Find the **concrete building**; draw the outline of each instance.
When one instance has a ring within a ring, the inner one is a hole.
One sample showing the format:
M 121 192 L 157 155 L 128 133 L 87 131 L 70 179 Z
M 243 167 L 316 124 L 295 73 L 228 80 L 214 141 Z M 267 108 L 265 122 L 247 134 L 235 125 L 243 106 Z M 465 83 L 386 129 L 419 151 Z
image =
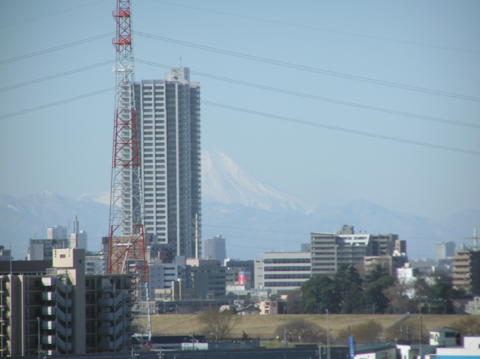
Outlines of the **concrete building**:
M 448 241 L 450 242 L 441 242 L 436 244 L 436 259 L 439 260 L 443 260 L 455 256 L 456 243 L 452 241 Z
M 85 256 L 85 271 L 87 275 L 103 275 L 107 273 L 107 258 L 102 251 L 98 253 L 90 253 Z
M 30 239 L 27 255 L 27 260 L 52 260 L 53 256 L 53 250 L 55 249 L 70 248 L 70 241 L 66 238 L 59 238 L 57 239 Z
M 406 253 L 406 242 L 398 239 L 398 236 L 394 234 L 379 235 L 363 234 L 355 234 L 353 226 L 345 226 L 337 233 L 311 233 L 311 257 L 312 275 L 333 274 L 337 271 L 338 267 L 343 264 L 352 265 L 361 273 L 365 273 L 365 257 L 367 257 L 367 266 L 372 263 L 390 263 L 392 267 L 391 273 L 394 267 L 402 266 L 407 260 Z
M 274 293 L 279 292 L 283 292 L 299 288 L 307 280 L 311 277 L 311 256 L 309 252 L 267 252 L 263 254 L 262 260 L 255 262 L 255 288 L 260 289 L 266 288 L 271 289 Z
M 459 251 L 454 258 L 452 264 L 452 283 L 455 289 L 463 289 L 468 294 L 480 295 L 480 251 L 466 250 L 468 251 Z
M 204 255 L 203 253 L 205 259 L 212 259 L 217 260 L 223 263 L 223 261 L 227 258 L 226 253 L 226 243 L 225 239 L 221 235 L 217 235 L 213 237 L 206 239 L 204 243 Z
M 148 263 L 149 273 L 149 282 L 148 280 L 149 288 L 149 294 L 153 297 L 155 293 L 159 290 L 167 289 L 172 288 L 173 282 L 177 280 L 178 278 L 182 278 L 185 272 L 186 264 L 185 257 L 177 257 L 171 262 L 166 262 L 156 261 Z
M 60 355 L 81 354 L 108 351 L 127 351 L 130 347 L 130 277 L 124 275 L 108 276 L 85 276 L 85 258 L 84 249 L 53 249 L 53 261 L 14 261 L 11 266 L 4 265 L 0 266 L 0 356 L 51 355 Z M 99 280 L 108 284 L 100 286 L 94 284 Z
M 228 259 L 225 260 L 226 274 L 226 283 L 227 287 L 230 286 L 238 287 L 239 286 L 243 287 L 243 290 L 248 290 L 254 287 L 254 260 L 236 260 Z
M 166 80 L 145 80 L 135 84 L 135 102 L 139 121 L 141 142 L 141 160 L 144 197 L 144 218 L 145 230 L 149 243 L 160 243 L 171 261 L 176 255 L 191 258 L 199 256 L 201 225 L 200 150 L 200 85 L 189 81 L 189 68 L 173 68 L 166 76 Z
M 435 359 L 452 359 L 459 358 L 457 359 L 472 358 L 480 358 L 480 337 L 463 337 L 463 347 L 454 347 L 436 348 L 436 354 Z
M 87 250 L 87 243 L 88 237 L 86 231 L 80 229 L 78 218 L 76 215 L 74 222 L 73 223 L 73 231 L 70 235 L 70 248 L 81 248 Z
M 67 239 L 67 231 L 66 227 L 60 225 L 56 225 L 56 226 L 47 228 L 47 239 Z
M 190 289 L 191 297 L 198 299 L 211 299 L 224 298 L 226 293 L 225 267 L 221 266 L 220 262 L 213 260 L 191 259 L 187 259 L 186 263 L 187 265 L 184 280 L 184 286 L 186 289 Z
M 6 248 L 2 245 L 0 245 L 0 261 L 9 261 L 12 259 L 11 256 L 11 249 L 4 249 Z

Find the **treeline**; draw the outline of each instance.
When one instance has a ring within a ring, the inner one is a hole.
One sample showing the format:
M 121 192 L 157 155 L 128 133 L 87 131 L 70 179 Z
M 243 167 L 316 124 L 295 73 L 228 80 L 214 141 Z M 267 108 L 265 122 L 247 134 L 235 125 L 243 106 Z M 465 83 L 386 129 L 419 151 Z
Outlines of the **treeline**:
M 327 312 L 347 314 L 352 313 L 417 313 L 454 314 L 455 310 L 452 299 L 462 294 L 453 289 L 450 278 L 442 274 L 438 274 L 428 278 L 418 278 L 412 287 L 408 288 L 401 284 L 382 267 L 378 265 L 363 278 L 353 266 L 343 265 L 338 270 L 334 276 L 322 275 L 314 277 L 305 282 L 299 290 L 289 293 L 287 304 L 287 312 L 291 314 L 312 313 L 323 314 Z M 412 294 L 408 297 L 406 293 Z

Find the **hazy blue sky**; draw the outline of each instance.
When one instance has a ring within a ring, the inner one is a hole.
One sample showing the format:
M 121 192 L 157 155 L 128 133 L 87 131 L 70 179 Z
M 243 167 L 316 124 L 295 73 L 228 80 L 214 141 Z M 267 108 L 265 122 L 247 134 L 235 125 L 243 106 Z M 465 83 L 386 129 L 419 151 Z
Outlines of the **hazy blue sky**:
M 137 0 L 133 6 L 134 31 L 142 32 L 310 67 L 303 71 L 206 51 L 194 47 L 137 36 L 134 40 L 136 58 L 168 65 L 186 65 L 193 71 L 192 80 L 201 82 L 203 100 L 334 126 L 394 137 L 475 151 L 470 154 L 377 139 L 208 106 L 202 106 L 202 145 L 204 149 L 223 151 L 260 180 L 315 203 L 339 203 L 358 198 L 369 200 L 390 208 L 440 218 L 460 209 L 480 207 L 480 120 L 480 21 L 480 2 L 476 0 L 349 1 L 174 1 Z M 109 189 L 114 95 L 112 91 L 35 111 L 12 115 L 16 112 L 113 87 L 113 50 L 110 35 L 53 52 L 54 47 L 114 31 L 114 24 L 111 14 L 116 1 L 33 1 L 3 0 L 0 4 L 0 35 L 2 46 L 0 57 L 0 193 L 19 194 L 48 190 L 73 197 L 86 193 L 102 193 Z M 194 72 L 217 75 L 277 88 L 474 125 L 465 127 L 313 100 L 215 80 Z M 163 78 L 165 69 L 136 63 L 136 79 Z M 110 64 L 15 88 L 11 86 L 110 60 Z M 389 85 L 329 76 L 312 68 L 386 81 Z M 441 95 L 398 88 L 402 84 L 447 92 Z M 38 56 L 21 56 L 45 49 Z

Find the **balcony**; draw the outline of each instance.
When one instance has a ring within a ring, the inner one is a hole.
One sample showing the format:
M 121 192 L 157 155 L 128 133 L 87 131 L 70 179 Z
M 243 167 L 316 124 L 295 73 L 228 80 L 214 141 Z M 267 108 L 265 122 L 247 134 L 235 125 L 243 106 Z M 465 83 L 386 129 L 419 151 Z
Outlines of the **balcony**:
M 42 324 L 42 329 L 47 330 L 54 330 L 56 326 L 56 322 L 54 321 L 43 321 Z
M 42 299 L 45 301 L 51 301 L 55 300 L 55 293 L 53 292 L 43 292 L 42 295 Z
M 45 306 L 43 307 L 42 308 L 42 314 L 50 316 L 55 315 L 55 307 L 51 306 Z
M 54 335 L 47 335 L 42 337 L 42 342 L 43 344 L 52 345 L 56 343 L 55 338 L 56 340 L 56 336 Z

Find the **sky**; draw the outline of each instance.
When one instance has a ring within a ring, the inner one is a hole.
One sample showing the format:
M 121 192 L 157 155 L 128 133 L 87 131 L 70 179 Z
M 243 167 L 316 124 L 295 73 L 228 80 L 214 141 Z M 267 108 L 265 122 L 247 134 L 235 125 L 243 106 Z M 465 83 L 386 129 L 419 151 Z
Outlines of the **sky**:
M 316 204 L 338 204 L 357 199 L 365 199 L 395 210 L 441 219 L 457 211 L 480 207 L 480 120 L 480 42 L 479 2 L 475 0 L 339 1 L 254 1 L 230 2 L 217 0 L 193 1 L 136 0 L 132 7 L 136 79 L 162 79 L 169 66 L 188 66 L 192 72 L 191 79 L 202 84 L 202 149 L 225 153 L 247 171 L 263 182 Z M 3 0 L 0 4 L 0 37 L 2 45 L 0 56 L 0 193 L 20 195 L 47 190 L 75 198 L 85 194 L 100 194 L 109 190 L 113 120 L 114 50 L 111 41 L 115 25 L 111 15 L 115 1 Z

